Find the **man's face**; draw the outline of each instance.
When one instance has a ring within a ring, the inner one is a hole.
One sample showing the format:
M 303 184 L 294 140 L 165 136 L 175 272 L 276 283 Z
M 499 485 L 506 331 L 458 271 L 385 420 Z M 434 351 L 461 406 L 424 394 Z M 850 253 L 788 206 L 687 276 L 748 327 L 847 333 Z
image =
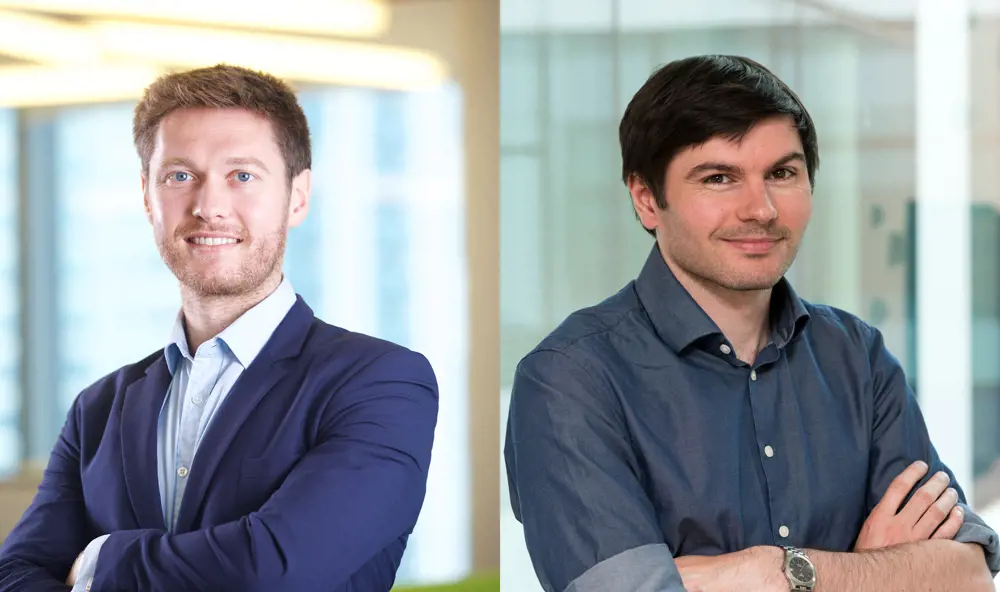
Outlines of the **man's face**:
M 660 210 L 648 188 L 640 180 L 632 179 L 629 184 L 640 220 L 645 227 L 655 230 L 660 251 L 673 270 L 691 276 L 698 281 L 733 291 L 763 290 L 773 287 L 789 268 L 795 256 L 811 215 L 811 190 L 801 141 L 790 117 L 776 117 L 759 122 L 737 143 L 719 137 L 678 153 L 667 167 L 664 184 L 667 207 Z
M 249 293 L 281 271 L 287 228 L 299 224 L 308 212 L 309 170 L 304 171 L 288 184 L 284 159 L 275 140 L 271 123 L 246 109 L 179 109 L 166 116 L 159 124 L 147 176 L 143 178 L 144 203 L 161 256 L 180 282 L 196 294 L 207 296 L 235 296 Z

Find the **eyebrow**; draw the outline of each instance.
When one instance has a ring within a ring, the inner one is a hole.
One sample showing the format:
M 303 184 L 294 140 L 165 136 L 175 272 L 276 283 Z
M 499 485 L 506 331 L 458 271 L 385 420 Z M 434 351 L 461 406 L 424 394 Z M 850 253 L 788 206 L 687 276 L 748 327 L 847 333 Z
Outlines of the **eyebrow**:
M 234 157 L 226 160 L 225 164 L 229 165 L 246 166 L 255 166 L 267 173 L 271 173 L 266 165 L 259 159 L 251 157 Z M 166 168 L 179 165 L 191 169 L 197 168 L 191 160 L 181 157 L 175 157 L 165 160 L 162 165 L 162 168 Z
M 175 157 L 164 160 L 160 168 L 164 169 L 175 166 L 183 166 L 189 168 L 195 168 L 194 163 L 188 159 L 181 157 Z
M 737 166 L 720 162 L 704 162 L 693 167 L 686 176 L 686 179 L 691 180 L 700 175 L 707 172 L 726 173 L 742 173 L 743 169 Z M 806 162 L 805 154 L 797 151 L 793 151 L 780 158 L 769 167 L 769 170 L 788 164 L 794 161 Z
M 254 166 L 270 174 L 270 172 L 266 165 L 259 159 L 252 157 L 236 157 L 227 159 L 226 164 L 231 165 Z

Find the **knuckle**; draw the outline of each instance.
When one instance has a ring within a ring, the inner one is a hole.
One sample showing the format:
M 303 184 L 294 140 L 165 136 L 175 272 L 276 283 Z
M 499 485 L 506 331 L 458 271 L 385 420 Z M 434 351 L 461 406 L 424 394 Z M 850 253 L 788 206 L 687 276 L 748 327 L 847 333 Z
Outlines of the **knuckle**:
M 958 501 L 956 497 L 952 496 L 942 496 L 942 498 L 938 501 L 936 505 L 940 507 L 944 512 L 949 512 L 957 506 Z
M 923 505 L 929 505 L 935 502 L 938 497 L 933 490 L 923 487 L 914 495 L 912 499 Z
M 939 524 L 946 519 L 950 508 L 944 507 L 937 504 L 934 504 L 929 507 L 925 514 L 925 516 L 931 519 L 935 524 Z

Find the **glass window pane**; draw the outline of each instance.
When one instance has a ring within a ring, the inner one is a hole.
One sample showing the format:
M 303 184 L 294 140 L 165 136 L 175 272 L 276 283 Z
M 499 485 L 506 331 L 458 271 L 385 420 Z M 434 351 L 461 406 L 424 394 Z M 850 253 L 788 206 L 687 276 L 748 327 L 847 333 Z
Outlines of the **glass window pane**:
M 10 110 L 0 110 L 0 479 L 17 470 L 22 454 L 22 440 L 20 431 L 21 395 L 19 380 L 20 371 L 19 262 L 18 180 L 17 131 L 16 111 Z

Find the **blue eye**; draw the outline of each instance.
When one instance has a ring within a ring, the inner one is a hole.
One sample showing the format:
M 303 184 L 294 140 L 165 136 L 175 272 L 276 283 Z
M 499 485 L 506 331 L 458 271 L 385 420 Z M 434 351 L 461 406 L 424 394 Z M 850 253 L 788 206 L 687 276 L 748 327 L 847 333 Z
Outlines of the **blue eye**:
M 235 174 L 235 179 L 241 183 L 247 183 L 254 179 L 254 175 L 250 173 L 246 172 L 239 172 Z
M 168 175 L 168 180 L 180 182 L 184 182 L 190 180 L 191 176 L 188 172 L 178 171 Z

